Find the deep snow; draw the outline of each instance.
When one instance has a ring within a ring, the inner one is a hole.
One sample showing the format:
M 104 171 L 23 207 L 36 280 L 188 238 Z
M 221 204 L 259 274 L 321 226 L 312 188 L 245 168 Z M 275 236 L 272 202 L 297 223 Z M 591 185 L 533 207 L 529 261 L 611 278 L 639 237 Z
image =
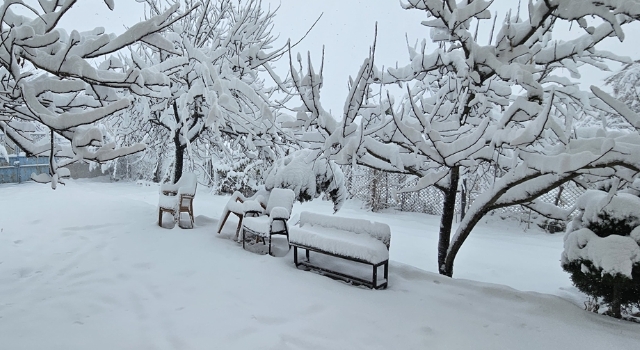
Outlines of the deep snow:
M 0 185 L 0 349 L 376 349 L 636 349 L 640 343 L 640 326 L 583 311 L 584 296 L 571 286 L 568 275 L 561 270 L 562 235 L 550 235 L 509 222 L 481 223 L 461 250 L 455 269 L 456 280 L 435 275 L 438 218 L 422 214 L 394 212 L 378 214 L 361 210 L 358 202 L 348 201 L 338 215 L 384 222 L 392 228 L 389 289 L 375 292 L 294 268 L 291 254 L 280 248 L 278 257 L 250 253 L 233 240 L 236 221 L 231 218 L 220 235 L 215 233 L 216 223 L 229 197 L 212 195 L 201 185 L 193 203 L 197 222 L 194 230 L 164 229 L 157 226 L 158 186 L 73 180 L 55 190 L 40 184 Z M 332 203 L 317 201 L 294 205 L 293 216 L 303 210 L 331 214 Z

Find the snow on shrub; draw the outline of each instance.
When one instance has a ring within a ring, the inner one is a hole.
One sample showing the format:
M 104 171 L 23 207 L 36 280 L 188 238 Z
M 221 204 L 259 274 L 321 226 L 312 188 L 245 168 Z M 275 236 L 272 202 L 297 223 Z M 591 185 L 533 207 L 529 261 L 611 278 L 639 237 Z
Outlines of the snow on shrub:
M 629 193 L 619 193 L 615 195 L 601 191 L 589 190 L 580 197 L 576 205 L 580 212 L 567 227 L 561 261 L 563 269 L 571 274 L 571 278 L 575 286 L 583 292 L 595 298 L 600 298 L 610 308 L 608 313 L 620 319 L 622 306 L 640 303 L 640 198 Z
M 294 152 L 287 156 L 276 161 L 268 172 L 265 181 L 265 188 L 269 190 L 273 188 L 288 188 L 294 191 L 297 199 L 302 202 L 311 200 L 319 197 L 323 192 L 331 199 L 334 205 L 334 212 L 340 209 L 346 198 L 347 191 L 345 185 L 344 175 L 340 167 L 334 162 L 329 160 L 317 150 L 302 149 Z
M 235 154 L 234 157 L 224 158 L 211 163 L 211 167 L 215 173 L 215 178 L 214 191 L 218 194 L 232 194 L 237 191 L 246 196 L 250 196 L 254 194 L 260 186 L 257 179 L 261 176 L 261 170 L 256 163 L 247 158 L 243 158 Z

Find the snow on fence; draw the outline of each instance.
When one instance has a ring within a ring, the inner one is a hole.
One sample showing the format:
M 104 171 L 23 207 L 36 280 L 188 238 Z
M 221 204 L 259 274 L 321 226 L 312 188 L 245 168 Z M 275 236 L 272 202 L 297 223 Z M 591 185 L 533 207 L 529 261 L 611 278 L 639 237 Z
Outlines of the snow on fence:
M 33 173 L 37 174 L 49 172 L 49 157 L 30 157 L 10 155 L 8 161 L 4 157 L 0 158 L 0 183 L 20 183 L 31 179 L 31 174 Z
M 37 156 L 31 157 L 10 155 L 8 162 L 4 157 L 0 157 L 0 183 L 20 183 L 31 180 L 31 174 L 49 173 L 49 156 Z M 77 162 L 66 166 L 69 170 L 72 178 L 92 178 L 104 175 L 99 167 L 91 167 L 89 163 Z
M 407 175 L 390 173 L 364 168 L 358 168 L 354 171 L 347 171 L 347 182 L 350 198 L 355 198 L 363 201 L 374 211 L 390 208 L 395 208 L 402 211 L 413 212 L 419 212 L 434 215 L 442 215 L 442 208 L 443 196 L 440 191 L 432 187 L 413 192 L 398 193 L 398 190 L 414 185 L 418 180 Z M 543 195 L 541 199 L 547 202 L 556 204 L 563 208 L 570 208 L 584 191 L 572 183 L 568 183 Z M 527 223 L 539 222 L 541 218 L 537 214 L 522 206 L 518 205 L 494 211 L 494 215 L 515 218 Z M 456 201 L 456 220 L 459 220 L 462 212 L 462 195 L 459 191 Z M 471 203 L 478 193 L 474 191 L 467 191 L 466 207 Z

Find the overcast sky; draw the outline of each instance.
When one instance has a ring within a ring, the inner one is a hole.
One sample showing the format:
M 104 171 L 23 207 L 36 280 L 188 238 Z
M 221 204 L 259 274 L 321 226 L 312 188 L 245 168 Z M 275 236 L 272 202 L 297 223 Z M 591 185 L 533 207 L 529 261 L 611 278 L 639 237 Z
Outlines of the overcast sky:
M 276 15 L 274 32 L 280 36 L 279 43 L 284 44 L 289 37 L 294 43 L 302 37 L 319 15 L 323 14 L 317 25 L 294 51 L 304 54 L 309 51 L 316 67 L 319 67 L 323 44 L 325 48 L 325 82 L 322 92 L 322 102 L 326 110 L 332 110 L 332 114 L 337 117 L 341 114 L 347 92 L 347 80 L 349 76 L 357 74 L 360 65 L 368 53 L 369 48 L 373 41 L 375 23 L 378 22 L 378 36 L 376 54 L 377 67 L 408 64 L 408 57 L 405 38 L 407 34 L 410 43 L 430 37 L 428 29 L 419 23 L 426 18 L 424 12 L 415 10 L 404 10 L 396 0 L 263 0 L 263 6 L 280 7 Z M 102 0 L 80 0 L 69 13 L 61 24 L 65 27 L 86 30 L 102 25 L 109 32 L 119 33 L 143 17 L 143 6 L 131 0 L 115 0 L 116 9 L 111 13 Z M 636 39 L 640 31 L 640 24 L 626 29 L 627 39 L 623 44 L 612 38 L 602 48 L 640 60 L 640 40 Z M 591 69 L 584 71 L 581 81 L 585 88 L 592 84 L 601 85 L 608 74 Z M 498 22 L 503 19 L 510 6 L 517 6 L 517 0 L 496 0 L 490 9 L 498 14 Z M 284 77 L 289 62 L 283 60 L 276 67 L 276 71 Z M 485 26 L 488 33 L 490 22 L 486 21 Z

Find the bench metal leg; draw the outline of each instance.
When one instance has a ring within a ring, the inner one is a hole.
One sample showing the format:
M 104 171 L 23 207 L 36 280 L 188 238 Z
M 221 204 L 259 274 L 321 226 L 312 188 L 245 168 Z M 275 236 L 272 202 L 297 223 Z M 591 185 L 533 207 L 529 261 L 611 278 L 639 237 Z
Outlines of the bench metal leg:
M 373 276 L 372 281 L 373 289 L 377 289 L 377 273 L 378 267 L 375 265 L 373 265 Z
M 307 262 L 310 262 L 310 259 L 309 254 L 310 254 L 308 249 L 305 250 L 306 254 L 305 252 Z
M 298 253 L 297 248 L 298 247 L 294 246 L 294 263 L 297 268 L 299 264 L 298 263 Z
M 384 275 L 385 281 L 388 281 L 388 270 L 389 264 L 388 260 L 387 260 L 384 265 Z

